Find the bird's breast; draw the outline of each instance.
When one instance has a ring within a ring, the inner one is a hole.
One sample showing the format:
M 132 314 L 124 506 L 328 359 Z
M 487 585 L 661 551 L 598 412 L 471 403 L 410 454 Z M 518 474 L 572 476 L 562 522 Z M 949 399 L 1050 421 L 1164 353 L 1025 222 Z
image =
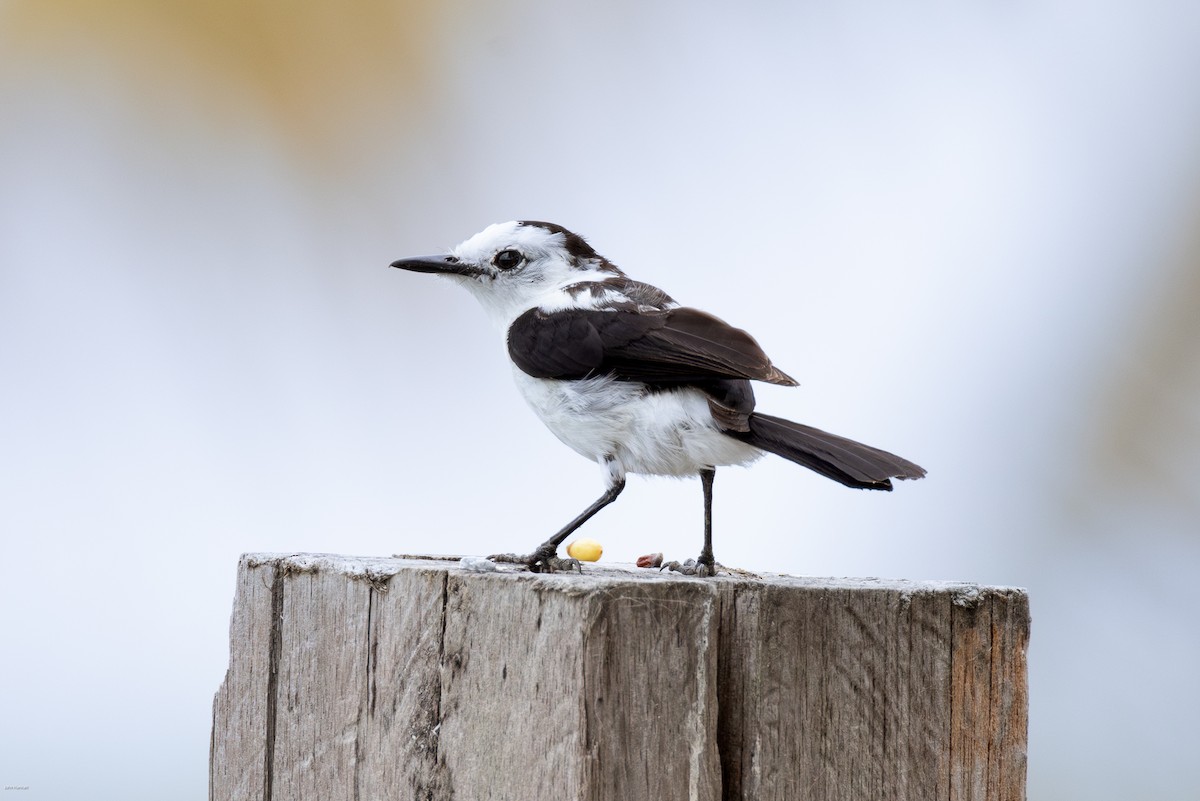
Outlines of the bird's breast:
M 761 452 L 720 432 L 713 420 L 705 394 L 690 387 L 667 390 L 650 389 L 646 385 L 605 376 L 575 380 L 534 378 L 514 367 L 514 377 L 523 397 L 546 426 L 565 444 L 591 461 L 614 455 L 628 472 L 672 476 L 693 476 L 701 467 L 746 463 L 760 456 Z

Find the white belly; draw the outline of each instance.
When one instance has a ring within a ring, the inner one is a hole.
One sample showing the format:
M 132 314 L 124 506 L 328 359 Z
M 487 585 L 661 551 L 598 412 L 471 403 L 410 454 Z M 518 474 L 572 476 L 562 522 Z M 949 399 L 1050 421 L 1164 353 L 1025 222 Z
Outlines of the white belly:
M 750 463 L 763 454 L 758 449 L 722 434 L 714 424 L 704 394 L 688 387 L 669 391 L 649 391 L 641 385 L 604 377 L 574 381 L 534 378 L 514 368 L 515 382 L 532 409 L 560 440 L 590 460 L 616 459 L 621 472 L 683 477 L 695 475 L 702 467 Z

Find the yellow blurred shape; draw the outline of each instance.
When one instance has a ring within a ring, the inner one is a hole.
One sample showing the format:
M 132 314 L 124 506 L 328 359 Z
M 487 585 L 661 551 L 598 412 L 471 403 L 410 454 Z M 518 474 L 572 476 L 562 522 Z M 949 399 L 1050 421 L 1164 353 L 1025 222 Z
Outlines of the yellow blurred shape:
M 569 544 L 566 549 L 569 556 L 580 561 L 593 562 L 598 561 L 601 557 L 603 549 L 600 543 L 592 539 L 586 538 L 581 538 Z

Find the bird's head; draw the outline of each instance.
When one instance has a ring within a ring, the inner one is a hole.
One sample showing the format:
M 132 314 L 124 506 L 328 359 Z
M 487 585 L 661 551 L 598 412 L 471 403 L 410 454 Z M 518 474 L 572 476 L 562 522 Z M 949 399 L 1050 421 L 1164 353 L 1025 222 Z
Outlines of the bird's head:
M 622 275 L 621 271 L 593 250 L 583 238 L 558 225 L 534 221 L 512 221 L 492 225 L 458 245 L 449 254 L 401 259 L 392 263 L 391 267 L 451 277 L 471 291 L 500 323 L 506 323 L 550 293 L 581 281 L 596 280 Z

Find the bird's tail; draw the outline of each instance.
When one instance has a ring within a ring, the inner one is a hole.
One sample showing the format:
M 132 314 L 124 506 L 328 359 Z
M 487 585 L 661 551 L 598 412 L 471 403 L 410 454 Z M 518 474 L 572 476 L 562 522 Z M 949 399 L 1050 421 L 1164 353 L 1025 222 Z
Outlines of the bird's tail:
M 891 491 L 892 487 L 891 479 L 920 479 L 927 473 L 923 468 L 894 454 L 810 427 L 780 418 L 753 412 L 749 417 L 749 432 L 726 431 L 727 434 L 763 450 L 776 454 L 850 487 Z

